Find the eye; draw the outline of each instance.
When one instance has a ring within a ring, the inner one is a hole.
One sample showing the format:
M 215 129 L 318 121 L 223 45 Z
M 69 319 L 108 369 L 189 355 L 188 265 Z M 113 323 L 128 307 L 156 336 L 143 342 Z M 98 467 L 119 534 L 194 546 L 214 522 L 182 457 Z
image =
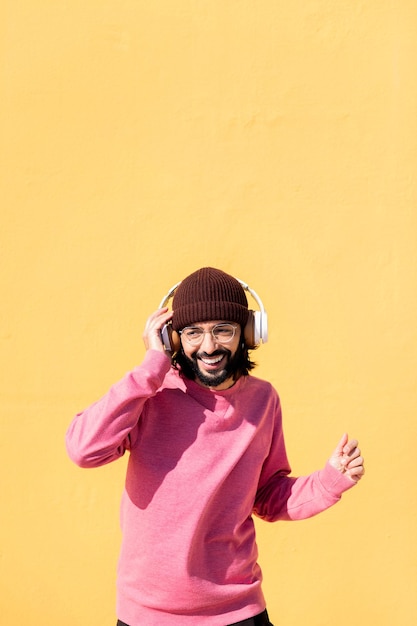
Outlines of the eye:
M 190 328 L 185 331 L 186 336 L 190 339 L 200 338 L 203 332 L 201 329 L 195 328 Z
M 234 327 L 230 325 L 226 324 L 216 326 L 213 330 L 213 332 L 217 337 L 222 338 L 229 338 L 233 336 L 234 332 Z

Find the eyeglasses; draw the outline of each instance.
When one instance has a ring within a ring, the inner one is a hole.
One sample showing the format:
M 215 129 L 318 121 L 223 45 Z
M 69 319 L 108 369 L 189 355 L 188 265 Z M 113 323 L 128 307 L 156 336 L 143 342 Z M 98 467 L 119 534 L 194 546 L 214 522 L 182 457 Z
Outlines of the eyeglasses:
M 197 346 L 201 344 L 206 333 L 211 333 L 215 341 L 221 344 L 225 344 L 230 342 L 234 338 L 237 326 L 227 323 L 220 323 L 222 324 L 217 324 L 211 329 L 206 331 L 200 327 L 186 327 L 178 333 L 183 336 L 187 342 L 194 346 Z

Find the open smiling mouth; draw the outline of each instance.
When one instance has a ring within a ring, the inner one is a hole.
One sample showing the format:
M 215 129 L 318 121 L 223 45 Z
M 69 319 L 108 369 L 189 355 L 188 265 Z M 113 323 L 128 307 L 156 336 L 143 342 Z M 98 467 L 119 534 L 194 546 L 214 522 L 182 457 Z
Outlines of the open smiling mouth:
M 212 371 L 210 370 L 216 371 L 225 364 L 227 357 L 227 352 L 222 352 L 211 355 L 204 354 L 198 355 L 198 359 L 206 371 Z
M 200 357 L 200 359 L 205 365 L 212 366 L 216 365 L 222 361 L 225 355 L 221 355 L 219 356 L 210 358 L 206 357 Z

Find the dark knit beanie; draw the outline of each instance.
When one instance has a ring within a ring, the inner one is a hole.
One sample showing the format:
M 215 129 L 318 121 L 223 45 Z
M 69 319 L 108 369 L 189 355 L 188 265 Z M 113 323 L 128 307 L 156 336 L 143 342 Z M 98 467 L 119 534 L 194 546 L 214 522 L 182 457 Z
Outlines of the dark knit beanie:
M 246 294 L 241 284 L 235 278 L 220 270 L 209 267 L 205 267 L 191 274 L 180 283 L 174 294 L 172 305 L 173 310 L 172 327 L 177 331 L 196 323 L 214 320 L 221 320 L 235 322 L 245 327 L 249 314 Z

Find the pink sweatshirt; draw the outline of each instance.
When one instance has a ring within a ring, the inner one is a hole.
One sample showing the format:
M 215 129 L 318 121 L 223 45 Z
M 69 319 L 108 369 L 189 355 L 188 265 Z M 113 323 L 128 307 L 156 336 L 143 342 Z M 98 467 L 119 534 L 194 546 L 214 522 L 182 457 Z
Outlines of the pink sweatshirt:
M 252 513 L 268 521 L 302 519 L 315 515 L 337 502 L 343 492 L 355 484 L 328 464 L 324 469 L 305 477 L 289 478 L 290 469 L 284 445 L 279 397 L 270 384 L 253 376 L 243 377 L 232 387 L 224 391 L 215 391 L 183 378 L 171 367 L 169 359 L 162 353 L 150 350 L 146 355 L 144 362 L 111 388 L 106 396 L 75 417 L 67 433 L 67 450 L 74 462 L 83 467 L 96 467 L 119 458 L 129 449 L 130 455 L 121 509 L 123 539 L 119 562 L 117 616 L 131 626 L 224 626 L 260 613 L 265 608 Z

